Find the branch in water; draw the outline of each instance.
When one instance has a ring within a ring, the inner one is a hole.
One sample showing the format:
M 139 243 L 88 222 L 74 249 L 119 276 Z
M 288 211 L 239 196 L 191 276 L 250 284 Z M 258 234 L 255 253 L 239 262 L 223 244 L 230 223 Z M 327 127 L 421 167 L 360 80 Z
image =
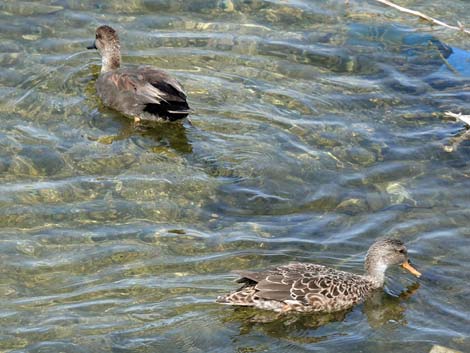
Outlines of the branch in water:
M 456 30 L 463 32 L 467 34 L 470 34 L 470 30 L 465 29 L 463 25 L 463 24 L 458 21 L 457 22 L 458 26 L 449 25 L 446 23 L 429 16 L 421 12 L 409 9 L 398 5 L 391 2 L 392 1 L 384 0 L 375 0 L 378 2 L 383 4 L 394 8 L 402 12 L 407 13 L 413 15 L 437 25 Z
M 457 150 L 461 143 L 469 139 L 470 135 L 470 129 L 463 134 L 461 135 L 451 139 L 451 143 L 448 145 L 443 146 L 444 150 L 447 152 L 452 152 Z M 468 126 L 470 126 L 470 115 L 463 115 L 460 113 L 457 114 L 452 112 L 445 112 L 444 115 L 446 117 L 451 117 L 461 121 L 467 125 Z
M 470 134 L 470 130 L 467 131 L 461 135 L 453 138 L 451 139 L 451 143 L 443 146 L 444 151 L 449 152 L 449 153 L 452 152 L 456 151 L 462 142 L 469 140 Z

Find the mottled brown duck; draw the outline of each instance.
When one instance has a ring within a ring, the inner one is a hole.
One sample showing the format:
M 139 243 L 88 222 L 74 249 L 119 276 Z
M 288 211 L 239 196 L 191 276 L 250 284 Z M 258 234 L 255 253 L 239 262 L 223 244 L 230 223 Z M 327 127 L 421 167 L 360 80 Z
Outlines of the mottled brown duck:
M 410 265 L 407 250 L 402 241 L 395 239 L 383 239 L 374 243 L 368 250 L 365 261 L 365 274 L 362 275 L 341 271 L 321 265 L 308 263 L 294 263 L 258 272 L 236 271 L 242 277 L 236 281 L 243 285 L 237 290 L 229 294 L 218 297 L 217 303 L 240 306 L 248 306 L 280 312 L 296 311 L 301 312 L 334 312 L 347 309 L 363 301 L 370 295 L 384 286 L 385 274 L 388 267 L 394 265 L 400 265 L 418 278 L 422 274 Z
M 120 42 L 117 32 L 111 27 L 104 25 L 97 28 L 95 42 L 86 49 L 97 49 L 102 58 L 101 72 L 96 83 L 97 93 L 104 105 L 118 111 L 124 115 L 133 118 L 137 122 L 141 120 L 152 121 L 174 121 L 184 118 L 189 114 L 190 110 L 183 87 L 178 81 L 165 72 L 150 66 L 141 66 L 133 68 L 121 68 L 121 61 Z

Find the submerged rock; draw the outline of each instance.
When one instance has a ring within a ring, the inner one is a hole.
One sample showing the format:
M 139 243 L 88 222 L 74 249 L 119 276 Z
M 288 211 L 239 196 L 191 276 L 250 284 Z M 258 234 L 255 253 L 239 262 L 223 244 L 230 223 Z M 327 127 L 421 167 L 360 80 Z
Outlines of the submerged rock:
M 453 349 L 438 345 L 434 345 L 430 351 L 429 353 L 461 353 L 463 352 L 459 351 Z
M 355 198 L 352 198 L 344 200 L 336 207 L 336 211 L 350 215 L 355 215 L 366 212 L 368 209 L 367 203 L 363 199 Z
M 394 204 L 399 204 L 404 202 L 407 200 L 413 200 L 409 193 L 404 186 L 399 183 L 395 182 L 392 182 L 386 186 L 386 191 L 389 195 L 391 203 Z

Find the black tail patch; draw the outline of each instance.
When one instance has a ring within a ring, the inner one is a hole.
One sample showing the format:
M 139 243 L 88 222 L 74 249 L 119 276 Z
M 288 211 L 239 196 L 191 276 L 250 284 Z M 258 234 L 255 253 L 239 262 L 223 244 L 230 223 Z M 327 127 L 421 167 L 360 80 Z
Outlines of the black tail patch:
M 161 101 L 160 104 L 147 104 L 144 109 L 144 111 L 157 117 L 165 120 L 174 121 L 187 117 L 189 113 L 190 108 L 186 101 L 180 102 L 171 101 L 167 102 L 165 101 Z

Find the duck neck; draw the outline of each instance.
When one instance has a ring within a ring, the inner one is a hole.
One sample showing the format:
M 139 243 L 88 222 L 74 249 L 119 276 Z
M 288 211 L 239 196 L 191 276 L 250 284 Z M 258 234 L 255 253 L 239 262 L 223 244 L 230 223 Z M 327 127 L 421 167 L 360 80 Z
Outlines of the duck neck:
M 383 287 L 385 279 L 385 273 L 388 267 L 377 254 L 371 253 L 369 252 L 366 257 L 365 264 L 366 277 L 373 283 L 376 288 Z
M 119 45 L 114 47 L 104 52 L 102 56 L 102 62 L 101 71 L 102 73 L 118 69 L 120 67 L 121 61 L 121 57 Z

